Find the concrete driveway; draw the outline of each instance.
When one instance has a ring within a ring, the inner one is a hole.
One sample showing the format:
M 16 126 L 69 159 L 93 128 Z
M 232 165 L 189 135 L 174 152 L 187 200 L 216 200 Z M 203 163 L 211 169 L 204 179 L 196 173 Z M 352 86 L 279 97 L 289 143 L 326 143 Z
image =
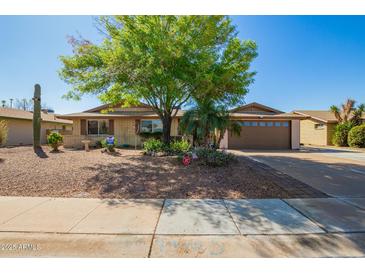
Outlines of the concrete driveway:
M 279 171 L 287 174 L 333 197 L 365 197 L 365 153 L 353 151 L 332 149 L 310 148 L 304 148 L 299 151 L 254 151 L 252 150 L 238 151 L 233 152 L 239 155 L 248 156 L 254 159 L 270 166 Z

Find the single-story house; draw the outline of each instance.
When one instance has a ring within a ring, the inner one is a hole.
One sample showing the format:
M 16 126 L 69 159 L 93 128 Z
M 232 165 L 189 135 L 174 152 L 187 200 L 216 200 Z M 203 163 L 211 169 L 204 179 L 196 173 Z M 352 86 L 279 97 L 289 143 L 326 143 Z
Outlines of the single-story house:
M 239 136 L 234 134 L 231 132 L 226 132 L 220 145 L 222 148 L 235 149 L 299 149 L 300 145 L 299 141 L 300 131 L 300 120 L 304 118 L 300 115 L 292 113 L 285 113 L 279 110 L 255 102 L 236 108 L 230 111 L 230 115 L 231 119 L 239 122 L 241 126 L 241 132 Z
M 158 116 L 150 106 L 143 104 L 127 107 L 116 106 L 112 108 L 108 103 L 101 106 L 78 113 L 67 114 L 63 115 L 58 115 L 59 118 L 65 119 L 69 119 L 73 121 L 73 130 L 71 135 L 64 135 L 64 147 L 70 147 L 79 148 L 83 146 L 81 141 L 85 139 L 91 140 L 91 145 L 96 145 L 94 144 L 107 136 L 112 135 L 116 137 L 120 145 L 137 146 L 141 146 L 141 142 L 142 138 L 139 133 L 151 133 L 162 132 L 162 123 Z M 178 110 L 177 114 L 172 121 L 171 132 L 171 136 L 178 136 L 178 125 L 179 119 L 183 115 L 183 111 Z
M 300 143 L 310 145 L 321 145 L 319 146 L 333 145 L 332 140 L 333 135 L 336 126 L 338 122 L 333 112 L 326 110 L 294 110 L 293 113 L 300 115 L 306 118 L 300 122 L 301 131 L 300 132 Z M 362 116 L 363 120 L 365 121 L 365 116 Z
M 63 119 L 71 119 L 73 122 L 73 134 L 64 136 L 64 147 L 82 147 L 82 140 L 89 139 L 93 143 L 104 138 L 109 135 L 113 135 L 117 138 L 120 145 L 141 146 L 141 138 L 139 133 L 144 132 L 162 132 L 162 124 L 157 114 L 147 105 L 141 104 L 137 106 L 123 107 L 115 107 L 110 110 L 110 105 L 106 104 L 83 112 L 57 116 Z M 290 113 L 284 113 L 278 110 L 256 103 L 251 103 L 232 110 L 230 115 L 232 120 L 237 120 L 240 124 L 242 129 L 239 137 L 230 132 L 226 132 L 220 145 L 221 148 L 238 149 L 250 148 L 255 149 L 299 149 L 300 120 L 305 118 L 301 115 Z M 183 110 L 178 110 L 176 117 L 172 120 L 171 136 L 179 136 L 178 123 L 184 112 Z
M 10 146 L 15 145 L 28 145 L 33 144 L 33 112 L 27 111 L 11 108 L 0 108 L 0 120 L 5 120 L 7 124 L 8 131 L 6 145 Z M 41 112 L 41 144 L 47 144 L 46 132 L 49 130 L 64 131 L 72 131 L 72 121 L 57 118 L 54 114 L 43 112 Z

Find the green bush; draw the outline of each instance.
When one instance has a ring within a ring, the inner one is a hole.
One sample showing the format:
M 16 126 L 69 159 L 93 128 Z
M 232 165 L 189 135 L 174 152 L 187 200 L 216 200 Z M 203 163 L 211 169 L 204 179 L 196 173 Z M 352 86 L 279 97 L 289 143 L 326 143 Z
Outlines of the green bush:
M 352 128 L 349 132 L 348 137 L 348 143 L 350 147 L 365 147 L 365 124 L 357 126 L 356 126 Z
M 160 139 L 161 141 L 162 137 L 162 132 L 141 132 L 140 131 L 139 136 L 146 139 L 154 138 L 155 139 Z
M 145 153 L 150 154 L 164 151 L 164 144 L 161 140 L 153 139 L 155 138 L 151 138 L 147 140 L 143 143 L 143 149 Z
M 335 128 L 335 130 L 332 141 L 336 146 L 348 146 L 348 134 L 351 129 L 353 125 L 349 122 L 345 122 L 347 123 L 338 124 Z
M 181 141 L 176 140 L 171 142 L 169 148 L 171 153 L 175 155 L 183 154 L 188 152 L 189 150 L 190 152 L 191 147 L 190 143 L 186 140 L 179 140 Z
M 49 135 L 48 134 L 47 140 L 48 144 L 53 150 L 53 151 L 57 152 L 59 151 L 58 147 L 62 145 L 63 141 L 63 136 L 60 134 L 56 132 L 54 132 Z
M 226 153 L 228 152 L 207 148 L 199 148 L 195 151 L 198 158 L 198 161 L 203 164 L 209 166 L 217 167 L 218 166 L 226 166 L 230 164 L 232 162 L 236 160 L 236 157 L 231 153 Z
M 101 146 L 102 148 L 106 148 L 109 152 L 113 152 L 115 151 L 115 147 L 118 145 L 118 141 L 117 138 L 113 137 L 107 137 L 109 138 L 113 138 L 114 140 L 112 144 L 110 144 L 107 142 L 107 138 L 104 139 L 100 141 Z
M 5 144 L 7 140 L 8 130 L 7 122 L 5 120 L 1 120 L 0 123 L 0 146 Z

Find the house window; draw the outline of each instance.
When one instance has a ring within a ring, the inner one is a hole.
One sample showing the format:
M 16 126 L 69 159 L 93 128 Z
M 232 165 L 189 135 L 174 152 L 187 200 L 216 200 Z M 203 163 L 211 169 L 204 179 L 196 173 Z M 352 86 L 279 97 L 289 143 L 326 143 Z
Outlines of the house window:
M 252 122 L 252 126 L 258 126 L 258 123 L 256 122 Z
M 273 122 L 268 122 L 266 123 L 268 127 L 272 127 L 273 126 Z
M 242 121 L 244 122 L 239 122 L 240 126 L 246 126 L 244 127 L 251 126 L 251 123 L 247 121 Z
M 158 132 L 162 132 L 163 128 L 161 120 L 142 120 L 141 123 L 141 127 L 140 131 L 142 132 L 153 133 Z
M 264 122 L 259 122 L 259 126 L 261 127 L 265 127 L 266 125 L 266 123 Z
M 320 130 L 324 129 L 324 124 L 315 124 L 314 126 L 316 130 Z
M 289 123 L 287 122 L 282 122 L 282 126 L 284 127 L 288 127 L 289 125 Z
M 88 120 L 87 123 L 87 129 L 88 135 L 99 135 L 108 134 L 109 124 L 108 120 Z
M 281 123 L 279 122 L 275 122 L 275 127 L 280 127 L 281 125 Z

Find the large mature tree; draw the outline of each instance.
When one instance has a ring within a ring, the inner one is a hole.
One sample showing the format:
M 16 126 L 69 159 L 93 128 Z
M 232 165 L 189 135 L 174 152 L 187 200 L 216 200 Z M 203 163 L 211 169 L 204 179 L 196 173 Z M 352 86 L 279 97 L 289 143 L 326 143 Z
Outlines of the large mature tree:
M 241 103 L 248 90 L 248 86 L 252 83 L 255 73 L 250 71 L 250 64 L 257 55 L 255 42 L 249 40 L 243 41 L 238 38 L 236 29 L 229 17 L 223 16 L 115 16 L 113 17 L 99 17 L 98 22 L 99 29 L 104 33 L 105 37 L 102 43 L 97 45 L 87 40 L 71 38 L 70 42 L 73 47 L 73 55 L 59 57 L 63 65 L 59 75 L 74 88 L 65 96 L 69 98 L 78 99 L 85 94 L 97 94 L 103 102 L 117 105 L 118 103 L 131 104 L 138 102 L 142 102 L 151 106 L 163 122 L 163 139 L 167 144 L 170 140 L 170 132 L 172 119 L 180 108 L 194 100 L 198 100 L 208 96 L 220 103 L 228 105 L 235 105 Z

